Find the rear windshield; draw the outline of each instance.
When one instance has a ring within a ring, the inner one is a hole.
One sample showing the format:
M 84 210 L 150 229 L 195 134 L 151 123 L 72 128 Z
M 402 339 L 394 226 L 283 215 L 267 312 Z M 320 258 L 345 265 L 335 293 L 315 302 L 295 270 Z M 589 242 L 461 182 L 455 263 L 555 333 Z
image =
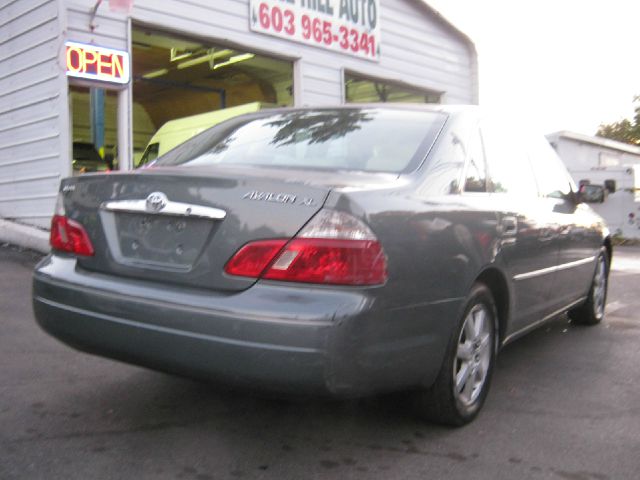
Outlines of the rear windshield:
M 400 173 L 415 169 L 425 157 L 446 119 L 446 114 L 433 112 L 369 108 L 364 109 L 302 110 L 239 118 L 213 128 L 197 136 L 159 158 L 153 165 L 164 166 L 174 165 L 199 166 L 222 164 L 249 165 L 337 170 L 341 169 Z

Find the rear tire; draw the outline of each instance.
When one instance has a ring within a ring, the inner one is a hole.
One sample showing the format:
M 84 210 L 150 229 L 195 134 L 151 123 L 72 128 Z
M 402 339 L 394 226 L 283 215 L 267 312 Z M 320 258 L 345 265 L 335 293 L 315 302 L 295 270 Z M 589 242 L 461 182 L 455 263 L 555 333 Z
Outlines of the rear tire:
M 494 300 L 488 288 L 482 284 L 475 284 L 471 291 L 460 319 L 449 342 L 441 370 L 434 384 L 428 389 L 418 394 L 417 403 L 421 415 L 431 422 L 452 426 L 462 426 L 472 421 L 481 409 L 488 392 L 495 360 L 496 350 L 497 315 Z
M 574 323 L 584 325 L 595 325 L 601 322 L 605 315 L 605 309 L 608 285 L 609 263 L 608 253 L 604 247 L 602 247 L 598 256 L 597 263 L 592 282 L 586 302 L 568 312 L 569 316 Z

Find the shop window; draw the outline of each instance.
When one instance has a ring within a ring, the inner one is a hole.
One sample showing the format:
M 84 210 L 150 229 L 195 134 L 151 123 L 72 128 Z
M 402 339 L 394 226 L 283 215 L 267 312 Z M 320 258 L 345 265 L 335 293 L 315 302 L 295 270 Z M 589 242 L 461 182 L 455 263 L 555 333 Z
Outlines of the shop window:
M 69 86 L 69 104 L 70 108 L 72 149 L 71 154 L 72 171 L 73 175 L 101 171 L 112 170 L 117 164 L 117 92 L 106 90 L 92 92 L 89 88 L 73 85 Z
M 440 103 L 440 93 L 398 84 L 378 79 L 368 78 L 349 73 L 345 73 L 345 103 L 376 103 L 385 102 L 408 103 Z

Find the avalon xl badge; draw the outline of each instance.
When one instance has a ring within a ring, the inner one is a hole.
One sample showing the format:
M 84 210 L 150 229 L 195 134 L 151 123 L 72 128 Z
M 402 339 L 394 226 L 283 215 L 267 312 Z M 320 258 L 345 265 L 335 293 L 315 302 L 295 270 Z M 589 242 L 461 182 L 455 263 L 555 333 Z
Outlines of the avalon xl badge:
M 146 207 L 147 211 L 154 212 L 158 212 L 165 208 L 168 202 L 168 197 L 164 193 L 160 192 L 154 192 L 149 194 L 146 200 Z

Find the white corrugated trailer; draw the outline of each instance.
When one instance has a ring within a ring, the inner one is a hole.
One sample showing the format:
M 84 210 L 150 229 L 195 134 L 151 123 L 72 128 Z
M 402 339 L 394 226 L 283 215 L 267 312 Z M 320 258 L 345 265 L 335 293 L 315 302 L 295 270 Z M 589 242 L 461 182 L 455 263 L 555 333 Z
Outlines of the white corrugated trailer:
M 577 181 L 586 180 L 593 184 L 605 186 L 605 182 L 613 180 L 615 184 L 614 191 L 608 192 L 603 203 L 589 205 L 606 220 L 609 227 L 612 232 L 624 238 L 640 239 L 640 165 L 624 165 L 622 166 L 605 167 L 583 171 L 573 171 L 572 174 Z
M 624 238 L 640 239 L 640 147 L 598 137 L 593 137 L 572 132 L 561 131 L 546 136 L 566 165 L 576 184 L 587 183 L 610 187 L 603 203 L 589 205 L 604 218 L 612 232 Z
M 137 47 L 136 34 L 144 36 L 148 30 L 185 40 L 185 45 L 171 49 L 171 61 L 191 53 L 187 42 L 215 44 L 217 49 L 199 57 L 209 62 L 212 74 L 243 68 L 263 56 L 263 65 L 256 65 L 255 72 L 271 63 L 286 61 L 290 65 L 291 82 L 266 87 L 278 104 L 325 105 L 345 103 L 348 79 L 368 79 L 422 92 L 429 101 L 451 104 L 473 104 L 478 102 L 477 59 L 474 43 L 421 0 L 135 0 L 130 11 L 112 11 L 116 0 L 8 0 L 0 3 L 0 216 L 47 228 L 53 209 L 60 179 L 71 174 L 72 144 L 75 140 L 72 122 L 72 88 L 101 87 L 109 90 L 111 104 L 117 107 L 116 119 L 106 121 L 107 135 L 113 139 L 122 170 L 130 168 L 135 143 L 147 144 L 140 134 L 148 128 L 134 128 L 133 119 L 140 107 L 132 92 L 139 81 L 163 82 L 162 69 L 136 73 L 136 59 L 161 47 L 156 43 Z M 122 55 L 114 68 L 114 55 L 102 68 L 114 82 L 93 77 L 75 78 L 68 76 L 70 70 L 82 70 L 88 60 L 95 64 L 96 49 L 103 47 L 131 54 L 134 68 L 130 80 L 120 70 Z M 79 62 L 81 46 L 68 53 L 69 41 L 87 45 L 91 51 Z M 237 103 L 226 103 L 227 107 L 256 100 L 239 93 Z M 221 61 L 222 49 L 233 52 Z M 149 113 L 161 116 L 167 107 Z M 166 118 L 155 122 L 156 130 Z M 181 62 L 184 67 L 194 58 Z M 258 89 L 265 86 L 255 81 Z

